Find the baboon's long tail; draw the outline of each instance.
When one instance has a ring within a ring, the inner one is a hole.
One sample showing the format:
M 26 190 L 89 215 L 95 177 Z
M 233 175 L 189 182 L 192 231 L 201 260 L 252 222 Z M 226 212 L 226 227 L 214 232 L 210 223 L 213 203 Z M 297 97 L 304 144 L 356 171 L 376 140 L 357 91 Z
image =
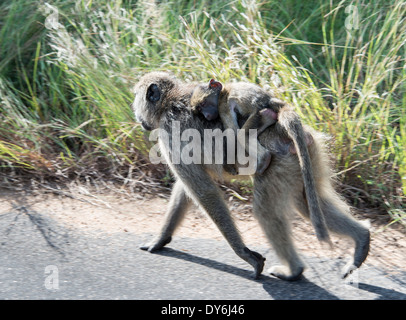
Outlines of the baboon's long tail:
M 284 110 L 279 114 L 278 121 L 287 131 L 289 136 L 293 141 L 298 155 L 303 179 L 305 192 L 310 214 L 310 219 L 315 230 L 318 240 L 326 242 L 331 245 L 331 242 L 323 213 L 320 206 L 320 203 L 316 188 L 311 161 L 302 124 L 298 115 L 292 110 Z

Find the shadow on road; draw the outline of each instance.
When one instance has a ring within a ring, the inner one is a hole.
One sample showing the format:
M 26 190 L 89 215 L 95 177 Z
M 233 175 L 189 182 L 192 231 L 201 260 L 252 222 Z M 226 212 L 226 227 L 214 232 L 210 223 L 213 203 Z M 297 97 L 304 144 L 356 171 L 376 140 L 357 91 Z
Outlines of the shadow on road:
M 194 263 L 220 271 L 225 272 L 250 280 L 261 283 L 269 298 L 277 300 L 284 299 L 294 300 L 298 299 L 309 300 L 337 300 L 341 298 L 332 293 L 313 282 L 309 280 L 304 276 L 299 280 L 294 282 L 284 281 L 273 277 L 262 274 L 258 280 L 253 280 L 253 274 L 250 270 L 237 267 L 210 259 L 201 257 L 188 253 L 170 248 L 164 248 L 155 254 L 173 258 L 180 259 L 185 261 Z M 361 290 L 371 293 L 377 296 L 367 295 L 371 298 L 366 299 L 391 300 L 406 300 L 406 294 L 395 290 L 375 285 L 360 282 L 355 287 L 347 286 L 346 290 L 352 291 L 352 295 L 348 295 L 348 299 L 358 299 L 364 296 Z
M 404 294 L 395 290 L 385 288 L 373 285 L 363 283 L 359 283 L 358 286 L 359 289 L 377 294 L 379 296 L 376 300 L 390 300 L 394 299 L 399 300 L 406 300 L 406 294 Z
M 264 290 L 269 294 L 270 298 L 278 300 L 281 299 L 305 299 L 310 300 L 314 299 L 318 300 L 322 299 L 331 300 L 335 300 L 339 299 L 338 297 L 312 282 L 308 280 L 303 276 L 300 280 L 293 282 L 288 282 L 262 274 L 258 280 L 253 280 L 253 272 L 248 270 L 233 266 L 220 262 L 211 259 L 199 257 L 192 254 L 169 248 L 164 248 L 154 254 L 175 258 L 194 263 L 242 277 L 246 279 L 262 283 Z

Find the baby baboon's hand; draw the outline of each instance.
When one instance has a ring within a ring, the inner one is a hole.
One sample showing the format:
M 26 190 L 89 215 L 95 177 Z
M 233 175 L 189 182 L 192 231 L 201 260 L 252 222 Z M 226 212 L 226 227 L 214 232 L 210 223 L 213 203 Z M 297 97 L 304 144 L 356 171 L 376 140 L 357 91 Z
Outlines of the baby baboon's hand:
M 271 109 L 270 108 L 266 108 L 259 111 L 259 112 L 262 118 L 263 124 L 265 126 L 269 126 L 277 122 L 278 116 L 278 114 Z

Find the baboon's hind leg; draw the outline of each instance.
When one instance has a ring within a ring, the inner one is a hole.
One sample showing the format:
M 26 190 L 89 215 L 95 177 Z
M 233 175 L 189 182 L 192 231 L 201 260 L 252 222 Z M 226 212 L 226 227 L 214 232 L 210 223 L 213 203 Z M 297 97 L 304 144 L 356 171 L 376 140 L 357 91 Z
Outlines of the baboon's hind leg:
M 294 245 L 290 230 L 290 226 L 287 217 L 288 215 L 286 211 L 288 207 L 286 204 L 287 199 L 279 194 L 274 189 L 274 194 L 266 192 L 270 189 L 262 188 L 257 185 L 254 191 L 254 212 L 267 237 L 279 258 L 284 265 L 277 265 L 273 266 L 269 269 L 269 273 L 283 280 L 292 281 L 298 280 L 301 276 L 304 270 L 304 265 L 298 254 Z
M 322 210 L 325 214 L 327 227 L 332 231 L 352 238 L 355 244 L 354 256 L 353 257 L 342 270 L 342 277 L 344 278 L 351 274 L 355 269 L 359 268 L 368 256 L 370 243 L 370 236 L 369 227 L 356 220 L 350 215 L 348 206 L 340 199 L 333 197 L 331 198 L 323 198 L 321 204 Z
M 333 190 L 329 196 L 321 196 L 321 208 L 325 218 L 328 229 L 335 233 L 352 238 L 355 244 L 354 256 L 342 270 L 342 277 L 345 278 L 355 270 L 360 267 L 367 257 L 369 252 L 370 238 L 369 226 L 365 223 L 358 221 L 351 216 L 349 206 L 342 200 L 339 197 Z M 303 197 L 302 200 L 297 202 L 299 211 L 308 219 L 309 214 Z

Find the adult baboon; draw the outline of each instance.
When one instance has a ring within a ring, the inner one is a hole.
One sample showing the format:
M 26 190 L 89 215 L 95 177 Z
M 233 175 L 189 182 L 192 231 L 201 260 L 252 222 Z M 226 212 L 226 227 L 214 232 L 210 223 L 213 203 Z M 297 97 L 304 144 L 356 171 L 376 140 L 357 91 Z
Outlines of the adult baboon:
M 254 274 L 256 278 L 262 271 L 264 260 L 260 254 L 251 251 L 244 245 L 221 195 L 212 178 L 222 174 L 222 165 L 210 164 L 186 164 L 170 162 L 175 151 L 171 149 L 172 121 L 180 121 L 180 131 L 192 128 L 199 130 L 203 136 L 203 129 L 224 128 L 218 119 L 207 120 L 204 116 L 195 115 L 190 108 L 190 100 L 192 92 L 196 85 L 186 85 L 167 73 L 153 72 L 143 76 L 135 87 L 135 98 L 133 105 L 135 116 L 145 129 L 149 130 L 158 128 L 163 129 L 169 139 L 159 139 L 161 151 L 177 179 L 171 196 L 171 200 L 161 232 L 150 244 L 144 245 L 142 249 L 151 251 L 158 250 L 171 241 L 172 234 L 186 212 L 191 198 L 209 214 L 236 253 L 254 267 Z M 304 269 L 304 265 L 297 253 L 291 237 L 288 217 L 290 212 L 296 210 L 306 217 L 309 217 L 300 165 L 296 154 L 288 153 L 284 155 L 274 154 L 269 168 L 261 175 L 253 175 L 254 187 L 254 212 L 283 265 L 271 267 L 270 273 L 284 280 L 294 280 L 300 277 Z M 351 217 L 349 208 L 332 188 L 331 173 L 321 134 L 306 128 L 311 134 L 314 141 L 309 147 L 309 154 L 314 170 L 315 185 L 327 226 L 330 231 L 352 238 L 355 243 L 354 258 L 345 267 L 343 271 L 344 277 L 360 266 L 367 256 L 369 248 L 369 229 Z M 266 148 L 271 148 L 274 140 L 286 133 L 279 122 L 268 128 L 259 136 L 260 143 Z

